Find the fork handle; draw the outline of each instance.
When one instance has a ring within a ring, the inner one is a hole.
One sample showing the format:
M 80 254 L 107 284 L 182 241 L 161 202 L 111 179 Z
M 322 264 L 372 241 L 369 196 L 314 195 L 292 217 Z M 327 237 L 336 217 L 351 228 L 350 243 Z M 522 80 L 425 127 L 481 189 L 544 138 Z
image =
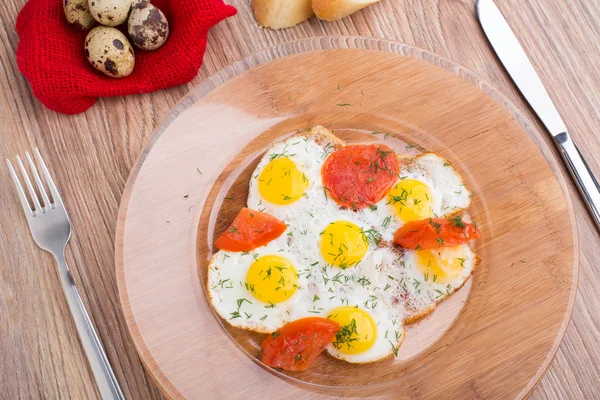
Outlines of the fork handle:
M 60 279 L 65 296 L 76 325 L 80 339 L 88 359 L 93 374 L 103 400 L 124 400 L 124 396 L 108 360 L 107 356 L 94 326 L 85 307 L 65 260 L 64 254 L 55 257 L 57 262 Z

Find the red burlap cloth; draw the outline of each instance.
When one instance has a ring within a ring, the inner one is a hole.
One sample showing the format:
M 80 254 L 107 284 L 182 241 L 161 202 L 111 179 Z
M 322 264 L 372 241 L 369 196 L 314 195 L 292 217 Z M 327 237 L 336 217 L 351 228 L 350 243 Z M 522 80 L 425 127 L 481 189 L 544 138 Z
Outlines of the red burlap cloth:
M 143 51 L 135 47 L 135 67 L 133 73 L 126 78 L 118 79 L 107 77 L 97 71 L 88 63 L 84 51 L 85 32 L 78 31 L 67 23 L 63 10 L 62 0 L 29 0 L 18 15 L 16 27 L 20 40 L 16 54 L 19 69 L 29 82 L 36 97 L 49 109 L 68 114 L 80 113 L 92 106 L 98 97 L 123 95 L 149 92 L 186 83 L 195 77 L 201 65 L 206 45 L 208 30 L 222 20 L 236 14 L 236 9 L 218 0 L 152 0 L 151 3 L 158 7 L 167 17 L 170 27 L 170 37 L 160 49 L 153 51 Z

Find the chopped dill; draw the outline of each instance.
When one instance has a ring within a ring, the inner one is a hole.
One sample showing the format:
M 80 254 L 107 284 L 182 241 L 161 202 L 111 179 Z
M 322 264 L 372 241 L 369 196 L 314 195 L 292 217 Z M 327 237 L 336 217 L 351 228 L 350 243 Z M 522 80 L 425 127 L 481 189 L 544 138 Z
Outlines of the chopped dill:
M 352 319 L 350 323 L 341 327 L 336 334 L 335 339 L 332 344 L 335 348 L 339 350 L 345 345 L 347 346 L 348 350 L 352 347 L 352 342 L 357 341 L 358 339 L 358 334 L 356 324 L 356 320 Z

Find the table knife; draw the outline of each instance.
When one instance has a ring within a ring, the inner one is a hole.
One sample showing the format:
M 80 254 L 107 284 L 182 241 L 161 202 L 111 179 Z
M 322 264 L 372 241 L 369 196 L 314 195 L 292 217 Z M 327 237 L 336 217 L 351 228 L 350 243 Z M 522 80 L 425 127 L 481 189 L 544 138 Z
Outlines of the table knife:
M 571 138 L 561 117 L 527 56 L 507 22 L 493 0 L 478 0 L 477 5 L 478 17 L 483 30 L 501 62 L 524 97 L 552 136 L 559 149 L 568 169 L 585 201 L 598 229 L 600 230 L 600 186 Z

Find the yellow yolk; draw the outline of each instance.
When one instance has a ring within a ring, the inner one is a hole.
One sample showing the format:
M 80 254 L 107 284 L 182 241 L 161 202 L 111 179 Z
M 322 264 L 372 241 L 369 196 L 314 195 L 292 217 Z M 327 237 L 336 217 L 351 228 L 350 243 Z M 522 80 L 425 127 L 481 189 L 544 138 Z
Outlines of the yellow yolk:
M 327 263 L 344 269 L 354 266 L 359 263 L 366 253 L 368 248 L 367 239 L 361 228 L 350 222 L 341 220 L 329 224 L 323 232 L 321 236 L 321 252 L 324 258 Z
M 431 201 L 432 195 L 428 186 L 420 181 L 412 179 L 405 179 L 397 183 L 388 194 L 388 204 L 394 208 L 396 215 L 402 222 L 406 223 L 411 221 L 425 219 L 432 216 Z
M 246 284 L 248 289 L 255 298 L 263 302 L 273 304 L 282 302 L 290 298 L 294 293 L 298 287 L 296 283 L 298 278 L 295 268 L 286 258 L 275 255 L 268 255 L 257 259 L 250 267 L 247 273 L 246 280 Z
M 280 205 L 285 205 L 293 203 L 303 196 L 308 186 L 308 180 L 304 173 L 298 170 L 294 162 L 287 157 L 280 157 L 270 161 L 263 170 L 258 179 L 258 186 L 261 196 L 266 200 L 272 203 Z
M 351 306 L 344 306 L 335 309 L 329 314 L 327 318 L 336 322 L 341 326 L 332 344 L 339 352 L 346 354 L 356 354 L 361 353 L 369 349 L 375 342 L 377 330 L 375 322 L 367 312 L 361 309 Z
M 460 277 L 464 268 L 465 257 L 464 253 L 460 251 L 461 247 L 453 248 L 444 248 L 428 250 L 420 250 L 416 252 L 417 262 L 418 267 L 427 279 L 433 282 L 442 284 L 449 283 Z

